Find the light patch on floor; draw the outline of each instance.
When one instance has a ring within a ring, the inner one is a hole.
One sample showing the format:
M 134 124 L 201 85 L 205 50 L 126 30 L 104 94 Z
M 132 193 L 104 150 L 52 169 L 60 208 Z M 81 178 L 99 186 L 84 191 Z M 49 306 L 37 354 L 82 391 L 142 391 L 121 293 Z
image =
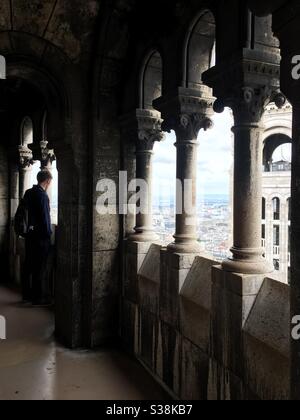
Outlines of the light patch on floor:
M 53 335 L 53 315 L 49 310 L 20 306 L 20 297 L 15 293 L 0 287 L 0 315 L 6 316 L 7 324 L 7 341 L 0 341 L 0 400 L 162 400 L 166 398 L 165 394 L 156 383 L 137 362 L 116 350 L 108 350 L 96 352 L 86 351 L 69 351 L 56 344 Z

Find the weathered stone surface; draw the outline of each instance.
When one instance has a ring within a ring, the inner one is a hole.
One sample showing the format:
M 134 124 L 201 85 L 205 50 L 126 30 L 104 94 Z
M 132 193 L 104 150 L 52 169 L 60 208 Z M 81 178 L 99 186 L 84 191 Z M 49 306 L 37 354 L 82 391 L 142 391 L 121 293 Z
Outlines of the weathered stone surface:
M 127 351 L 134 355 L 140 355 L 139 330 L 139 310 L 138 305 L 131 302 L 123 298 L 121 306 L 120 332 L 122 340 L 122 344 Z
M 289 382 L 290 378 L 289 371 L 290 339 L 290 307 L 289 303 L 290 293 L 290 287 L 272 279 L 266 279 L 258 295 L 252 310 L 248 318 L 244 328 L 245 353 L 246 369 L 246 382 L 251 389 L 264 400 L 285 400 L 289 399 Z
M 181 364 L 182 368 L 181 377 L 180 396 L 182 400 L 207 400 L 207 392 L 209 369 L 209 358 L 207 354 L 203 352 L 189 340 L 183 339 L 182 344 L 182 351 Z
M 203 258 L 197 256 L 180 291 L 180 295 L 184 298 L 209 311 L 210 311 L 211 307 L 211 295 L 212 273 L 212 267 L 218 264 L 216 261 Z
M 114 250 L 118 248 L 120 239 L 120 215 L 99 215 L 95 209 L 94 220 L 94 233 L 93 237 L 94 241 L 94 251 L 105 251 Z
M 119 266 L 120 256 L 118 251 L 102 251 L 98 252 L 94 252 L 93 257 L 93 298 L 98 299 L 112 295 L 117 295 L 119 292 Z
M 289 358 L 290 318 L 290 306 L 289 302 L 290 296 L 290 290 L 289 286 L 274 280 L 267 278 L 264 282 L 262 287 L 257 297 L 254 305 L 244 327 L 244 332 L 248 335 L 263 343 L 274 351 L 279 353 L 286 358 Z
M 139 277 L 149 280 L 159 285 L 160 283 L 160 257 L 161 247 L 162 246 L 153 244 L 154 245 L 151 245 L 147 254 L 139 271 Z
M 157 245 L 152 245 L 149 250 L 139 271 L 138 279 L 139 293 L 139 299 L 141 307 L 145 308 L 153 314 L 157 315 L 159 310 L 159 303 L 160 281 L 160 258 L 161 246 Z

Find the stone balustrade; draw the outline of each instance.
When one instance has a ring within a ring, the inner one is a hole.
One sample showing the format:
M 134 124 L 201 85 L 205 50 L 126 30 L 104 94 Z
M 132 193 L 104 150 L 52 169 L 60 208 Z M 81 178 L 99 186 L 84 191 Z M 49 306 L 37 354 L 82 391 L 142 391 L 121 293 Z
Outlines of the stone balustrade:
M 127 273 L 131 278 L 126 279 L 126 291 L 123 295 L 122 333 L 123 345 L 137 357 L 141 362 L 168 391 L 175 398 L 194 400 L 207 400 L 288 399 L 289 379 L 288 373 L 289 357 L 289 286 L 278 281 L 261 275 L 244 275 L 224 272 L 212 257 L 170 253 L 160 244 L 147 244 L 147 251 L 139 242 L 136 249 L 130 242 L 130 249 L 125 258 L 130 269 Z M 139 263 L 133 265 L 133 259 Z

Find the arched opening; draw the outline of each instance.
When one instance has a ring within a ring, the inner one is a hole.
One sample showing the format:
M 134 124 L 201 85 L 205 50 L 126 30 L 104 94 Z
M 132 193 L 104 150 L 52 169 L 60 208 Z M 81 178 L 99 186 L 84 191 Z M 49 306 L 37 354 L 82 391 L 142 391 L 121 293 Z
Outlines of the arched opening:
M 33 143 L 33 123 L 31 118 L 27 116 L 23 119 L 23 121 L 21 125 L 21 145 L 24 146 L 28 146 L 28 145 Z
M 141 108 L 144 109 L 153 109 L 153 101 L 158 98 L 162 95 L 162 79 L 163 75 L 162 60 L 160 53 L 157 51 L 153 51 L 148 57 L 145 63 L 142 74 L 141 81 L 141 96 L 140 94 Z
M 263 153 L 263 172 L 262 176 L 263 186 L 263 193 L 266 198 L 266 211 L 263 215 L 263 222 L 266 227 L 264 242 L 266 246 L 266 257 L 269 261 L 274 263 L 275 270 L 279 272 L 280 279 L 285 282 L 288 282 L 290 267 L 290 252 L 289 248 L 290 238 L 290 204 L 289 206 L 291 191 L 291 167 L 292 141 L 288 133 L 291 129 L 291 114 L 292 110 L 290 106 L 286 106 L 281 112 L 282 116 L 280 121 L 276 120 L 277 114 L 271 106 L 265 118 L 268 129 L 267 133 L 271 132 L 274 133 L 265 138 Z M 290 129 L 283 127 L 283 121 L 289 121 Z M 278 127 L 281 123 L 282 127 Z
M 3 102 L 3 117 L 7 122 L 7 138 L 10 143 L 8 146 L 11 151 L 9 157 L 6 177 L 7 181 L 9 201 L 8 214 L 10 214 L 10 225 L 7 242 L 9 250 L 7 261 L 9 261 L 9 273 L 5 281 L 23 290 L 23 297 L 25 296 L 24 289 L 25 279 L 29 278 L 28 289 L 33 290 L 33 275 L 32 271 L 27 277 L 28 267 L 28 236 L 24 237 L 15 233 L 15 216 L 17 208 L 26 191 L 30 190 L 37 182 L 37 173 L 44 168 L 51 169 L 48 163 L 52 163 L 52 151 L 46 148 L 48 143 L 44 141 L 47 135 L 47 126 L 46 117 L 42 110 L 46 108 L 46 101 L 42 92 L 35 86 L 33 81 L 9 75 L 5 87 L 6 96 Z M 53 235 L 51 252 L 44 265 L 45 275 L 41 281 L 42 301 L 46 300 L 49 304 L 53 296 L 53 287 L 55 244 Z M 53 188 L 56 198 L 56 210 L 51 212 L 53 224 L 57 224 L 57 175 L 53 174 Z M 29 264 L 33 267 L 40 258 L 35 254 L 35 260 Z M 35 299 L 30 294 L 32 303 Z M 0 185 L 2 190 L 2 179 Z
M 216 28 L 214 15 L 208 10 L 204 10 L 191 25 L 187 35 L 187 39 L 184 52 L 184 86 L 188 88 L 194 88 L 196 89 L 203 84 L 202 78 L 202 74 L 210 68 L 214 66 L 216 62 Z
M 272 199 L 273 213 L 273 221 L 279 221 L 280 219 L 280 199 L 276 197 Z
M 262 201 L 262 220 L 265 220 L 266 218 L 266 200 L 263 196 Z
M 278 170 L 282 170 L 278 166 L 278 162 L 291 162 L 291 144 L 292 142 L 291 138 L 286 135 L 282 134 L 275 134 L 270 136 L 265 140 L 264 145 L 263 163 L 265 172 L 275 172 Z

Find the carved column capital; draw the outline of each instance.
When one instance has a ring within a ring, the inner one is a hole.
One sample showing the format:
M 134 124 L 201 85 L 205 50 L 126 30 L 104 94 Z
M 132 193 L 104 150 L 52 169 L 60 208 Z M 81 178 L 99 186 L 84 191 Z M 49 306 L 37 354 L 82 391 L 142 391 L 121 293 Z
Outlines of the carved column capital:
M 231 91 L 231 95 L 227 97 L 219 97 L 214 104 L 214 111 L 218 113 L 222 113 L 227 105 L 233 112 L 236 124 L 253 123 L 260 123 L 261 121 L 267 105 L 274 102 L 279 109 L 283 108 L 286 103 L 286 97 L 281 92 L 277 91 L 276 92 L 272 86 L 250 87 L 252 86 L 242 86 Z
M 162 130 L 162 121 L 160 113 L 157 111 L 151 110 L 137 109 L 135 113 L 127 115 L 121 118 L 120 123 L 123 135 L 129 139 L 131 139 L 136 142 L 137 152 L 147 151 L 152 151 L 154 146 L 155 142 L 164 140 L 165 136 Z
M 137 151 L 139 152 L 148 151 L 152 151 L 154 146 L 154 143 L 162 141 L 165 137 L 162 131 L 147 129 L 149 130 L 142 129 L 138 131 L 138 138 L 139 140 L 137 146 Z
M 194 89 L 180 88 L 175 93 L 159 99 L 154 102 L 155 106 L 161 111 L 163 120 L 162 129 L 167 132 L 175 130 L 178 141 L 187 141 L 196 140 L 201 129 L 207 130 L 213 126 L 211 118 L 213 114 L 213 107 L 214 99 L 209 88 L 202 86 L 200 89 Z
M 223 112 L 225 107 L 230 107 L 233 111 L 236 122 L 236 124 L 251 123 L 260 123 L 267 104 L 275 101 L 281 108 L 285 102 L 284 96 L 279 93 L 280 81 L 280 55 L 274 54 L 269 56 L 266 54 L 264 63 L 256 51 L 247 49 L 243 49 L 242 56 L 236 55 L 212 68 L 205 72 L 203 76 L 204 81 L 213 89 L 214 94 L 217 99 L 214 105 L 214 111 L 219 113 Z
M 167 132 L 174 130 L 176 133 L 179 140 L 184 141 L 188 141 L 192 140 L 197 139 L 199 133 L 202 128 L 206 131 L 212 127 L 213 123 L 211 119 L 205 115 L 194 113 L 189 114 L 185 113 L 177 116 L 171 116 L 165 120 L 162 126 L 162 129 Z
M 30 168 L 30 167 L 33 163 L 33 154 L 31 150 L 26 146 L 22 146 L 24 145 L 20 146 L 19 146 L 18 150 L 19 160 L 19 164 L 20 168 L 26 170 L 24 169 Z
M 50 165 L 52 165 L 53 161 L 55 161 L 56 157 L 53 149 L 49 149 L 48 146 L 48 141 L 44 140 L 40 142 L 40 147 L 41 165 L 42 167 L 46 167 Z

